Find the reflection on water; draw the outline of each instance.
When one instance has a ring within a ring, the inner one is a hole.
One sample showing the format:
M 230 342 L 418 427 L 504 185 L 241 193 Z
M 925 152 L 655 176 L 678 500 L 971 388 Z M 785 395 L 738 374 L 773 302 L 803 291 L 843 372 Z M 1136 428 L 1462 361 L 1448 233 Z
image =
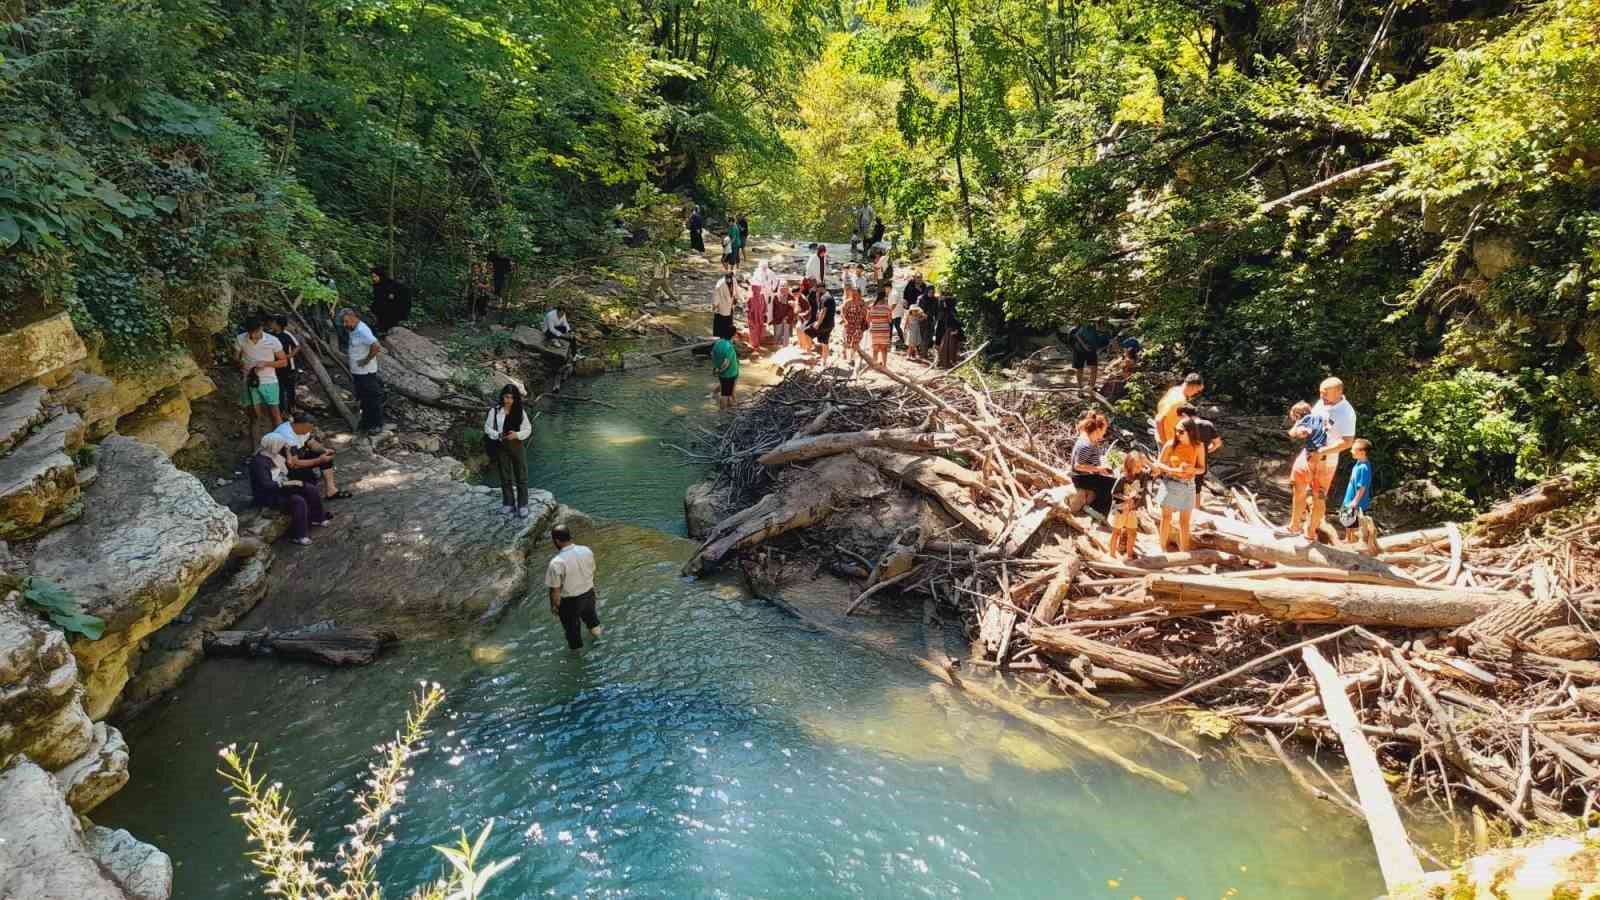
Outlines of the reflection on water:
M 657 529 L 680 530 L 682 487 L 700 476 L 656 440 L 675 440 L 671 404 L 694 401 L 637 378 L 588 381 L 592 395 L 628 408 L 633 432 L 616 431 L 617 411 L 595 404 L 563 404 L 540 418 L 530 460 L 535 482 L 585 512 L 628 521 L 579 534 L 597 553 L 604 639 L 579 655 L 566 651 L 558 624 L 537 592 L 489 633 L 406 644 L 367 669 L 329 670 L 267 660 L 208 661 L 172 699 L 125 729 L 132 748 L 132 781 L 94 816 L 165 848 L 176 861 L 177 898 L 246 898 L 261 894 L 243 857 L 248 848 L 215 774 L 217 748 L 260 741 L 259 768 L 285 783 L 323 859 L 342 838 L 372 747 L 393 734 L 418 680 L 438 680 L 448 692 L 426 754 L 418 758 L 397 839 L 378 868 L 389 896 L 399 896 L 441 872 L 434 846 L 496 818 L 488 857 L 519 856 L 486 896 L 801 897 L 1371 897 L 1382 891 L 1361 823 L 1310 804 L 1271 767 L 1234 772 L 1159 753 L 1131 731 L 1096 736 L 1190 784 L 1193 794 L 1179 797 L 1089 759 L 1038 733 L 974 709 L 912 667 L 815 633 L 769 604 L 748 599 L 732 580 L 687 581 L 677 573 L 693 544 Z M 606 435 L 647 434 L 653 439 L 616 445 Z

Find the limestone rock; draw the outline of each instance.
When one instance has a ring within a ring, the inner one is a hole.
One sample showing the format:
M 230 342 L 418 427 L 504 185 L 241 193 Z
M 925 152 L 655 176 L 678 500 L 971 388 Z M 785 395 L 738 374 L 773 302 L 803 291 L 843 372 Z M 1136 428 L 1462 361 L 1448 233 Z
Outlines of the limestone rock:
M 79 813 L 86 813 L 121 789 L 128 781 L 128 748 L 119 730 L 101 721 L 93 725 L 93 742 L 90 752 L 53 774 L 70 808 Z
M 17 753 L 25 753 L 44 768 L 57 769 L 84 755 L 92 746 L 92 726 L 78 701 L 77 666 L 62 632 L 21 604 L 21 593 L 14 591 L 0 601 L 0 766 Z
M 281 546 L 267 580 L 271 606 L 259 608 L 242 622 L 239 628 L 282 627 L 333 619 L 348 627 L 387 628 L 406 638 L 497 616 L 528 591 L 528 560 L 532 542 L 545 529 L 558 504 L 547 491 L 530 490 L 531 517 L 521 520 L 500 514 L 498 494 L 460 481 L 463 466 L 452 458 L 400 453 L 388 457 L 359 449 L 340 457 L 341 485 L 352 489 L 354 497 L 336 505 L 333 526 L 313 531 L 311 546 Z
M 269 543 L 253 555 L 240 558 L 232 568 L 221 570 L 202 587 L 182 618 L 169 623 L 150 637 L 136 671 L 124 690 L 118 709 L 119 716 L 136 716 L 181 683 L 191 668 L 204 657 L 203 640 L 206 633 L 229 629 L 256 606 L 265 594 L 274 552 Z M 278 516 L 284 523 L 277 531 L 280 535 L 287 527 L 286 517 Z
M 209 395 L 217 391 L 217 385 L 208 375 L 202 372 L 198 372 L 186 378 L 179 384 L 186 398 L 192 401 Z
M 172 894 L 173 865 L 167 854 L 152 846 L 139 841 L 124 829 L 113 829 L 97 826 L 89 829 L 86 835 L 86 846 L 105 872 L 120 885 L 129 900 L 167 900 Z
M 52 778 L 34 763 L 20 759 L 0 774 L 0 897 L 33 900 L 126 900 L 128 895 L 102 870 L 87 845 L 75 814 L 68 808 Z
M 97 465 L 102 475 L 85 493 L 85 515 L 75 525 L 49 533 L 35 548 L 34 573 L 58 583 L 78 598 L 85 611 L 106 620 L 106 632 L 99 641 L 74 640 L 73 648 L 87 691 L 85 706 L 91 717 L 99 720 L 110 710 L 129 675 L 130 663 L 142 640 L 178 615 L 204 580 L 226 560 L 236 537 L 236 516 L 213 500 L 196 478 L 173 467 L 157 448 L 115 434 L 101 444 Z
M 47 410 L 48 390 L 36 384 L 17 388 L 0 396 L 0 455 L 4 454 L 23 440 L 37 424 L 44 420 Z
M 9 391 L 15 387 L 74 365 L 87 358 L 87 350 L 66 312 L 62 312 L 0 335 L 0 392 Z
M 163 390 L 134 412 L 121 418 L 117 424 L 117 430 L 123 434 L 159 449 L 169 458 L 185 446 L 189 437 L 188 427 L 191 416 L 190 400 L 182 385 L 176 385 Z
M 115 415 L 119 417 L 132 413 L 158 394 L 187 380 L 200 373 L 200 369 L 191 355 L 186 352 L 180 352 L 153 363 L 141 366 L 135 371 L 115 371 L 104 373 L 113 380 L 114 388 L 111 405 Z
M 0 539 L 14 539 L 36 535 L 64 519 L 79 495 L 74 454 L 83 442 L 83 422 L 76 414 L 68 413 L 47 422 L 9 454 L 0 459 Z
M 511 340 L 526 349 L 539 353 L 550 361 L 565 363 L 568 353 L 566 345 L 562 342 L 552 342 L 547 340 L 542 330 L 524 325 L 512 330 Z
M 84 420 L 88 437 L 92 440 L 98 440 L 113 430 L 118 414 L 118 393 L 116 383 L 103 376 L 81 371 L 74 374 L 74 378 L 52 392 L 51 399 L 80 415 Z
M 395 327 L 386 334 L 381 342 L 390 357 L 399 359 L 410 371 L 447 385 L 455 375 L 457 367 L 452 364 L 444 347 L 431 339 L 416 333 L 404 327 Z
M 717 523 L 732 513 L 730 496 L 727 489 L 717 489 L 712 481 L 694 483 L 686 489 L 684 499 L 685 517 L 688 536 L 695 539 L 703 539 Z
M 436 436 L 418 432 L 399 433 L 396 438 L 400 443 L 422 453 L 439 453 L 443 448 L 442 440 Z

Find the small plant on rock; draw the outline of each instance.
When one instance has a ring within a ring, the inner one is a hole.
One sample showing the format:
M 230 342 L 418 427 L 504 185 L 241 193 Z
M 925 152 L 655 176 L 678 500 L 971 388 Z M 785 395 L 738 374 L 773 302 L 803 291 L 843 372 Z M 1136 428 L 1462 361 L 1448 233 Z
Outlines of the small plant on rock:
M 43 613 L 56 625 L 69 634 L 81 635 L 91 640 L 98 640 L 104 632 L 105 622 L 100 618 L 83 612 L 76 598 L 69 592 L 55 583 L 36 577 L 31 577 L 26 580 L 22 595 L 25 600 Z
M 335 863 L 316 860 L 308 834 L 299 827 L 282 786 L 254 773 L 255 744 L 242 754 L 234 744 L 220 750 L 223 766 L 219 771 L 235 795 L 229 799 L 245 807 L 235 816 L 244 822 L 255 847 L 249 861 L 268 879 L 265 894 L 298 900 L 379 900 L 384 895 L 375 875 L 376 863 L 388 841 L 412 771 L 407 765 L 427 732 L 423 725 L 444 699 L 440 685 L 424 683 L 424 691 L 415 699 L 404 729 L 390 742 L 379 747 L 379 756 L 370 766 L 365 789 L 353 799 L 360 818 L 346 828 L 352 836 L 338 849 Z M 515 856 L 481 867 L 480 857 L 494 823 L 491 819 L 473 842 L 462 829 L 457 845 L 434 847 L 452 865 L 449 875 L 410 893 L 409 900 L 478 900 L 489 880 L 516 860 Z

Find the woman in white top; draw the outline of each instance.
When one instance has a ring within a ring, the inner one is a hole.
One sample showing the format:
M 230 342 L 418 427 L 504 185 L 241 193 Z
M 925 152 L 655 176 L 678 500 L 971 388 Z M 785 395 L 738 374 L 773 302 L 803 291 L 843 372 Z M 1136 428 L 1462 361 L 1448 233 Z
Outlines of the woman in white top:
M 488 411 L 484 426 L 489 454 L 499 473 L 503 501 L 502 512 L 520 518 L 529 517 L 527 467 L 524 444 L 531 435 L 532 419 L 525 413 L 521 391 L 514 384 L 507 384 L 501 390 L 497 405 Z

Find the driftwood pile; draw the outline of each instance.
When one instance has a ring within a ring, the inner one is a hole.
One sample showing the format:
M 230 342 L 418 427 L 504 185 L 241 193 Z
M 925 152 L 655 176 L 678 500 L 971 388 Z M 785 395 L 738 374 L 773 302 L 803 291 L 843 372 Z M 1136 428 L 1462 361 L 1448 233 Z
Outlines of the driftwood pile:
M 824 374 L 796 373 L 749 404 L 698 452 L 716 460 L 720 479 L 747 508 L 718 524 L 685 570 L 702 571 L 798 528 L 816 532 L 848 497 L 808 495 L 805 466 L 846 453 L 924 498 L 939 528 L 912 528 L 875 552 L 844 551 L 868 563 L 852 611 L 900 605 L 959 617 L 972 641 L 969 656 L 954 662 L 935 649 L 915 661 L 949 683 L 967 682 L 1030 716 L 1035 701 L 1070 699 L 1102 720 L 1137 727 L 1172 745 L 1158 727 L 1179 718 L 1208 735 L 1258 728 L 1304 789 L 1368 820 L 1381 843 L 1387 790 L 1378 764 L 1389 770 L 1395 791 L 1417 804 L 1483 807 L 1520 827 L 1559 822 L 1594 809 L 1600 786 L 1600 520 L 1530 533 L 1529 521 L 1571 499 L 1571 485 L 1553 482 L 1472 522 L 1374 538 L 1359 545 L 1313 544 L 1278 527 L 1243 486 L 1204 496 L 1190 553 L 1167 552 L 1155 545 L 1155 508 L 1147 510 L 1136 559 L 1111 559 L 1106 528 L 1086 514 L 1072 515 L 1068 456 L 1077 409 L 944 372 L 914 379 L 880 371 L 873 386 Z M 1280 736 L 1312 741 L 1344 738 L 1359 799 L 1319 767 L 1309 775 L 1281 749 Z

